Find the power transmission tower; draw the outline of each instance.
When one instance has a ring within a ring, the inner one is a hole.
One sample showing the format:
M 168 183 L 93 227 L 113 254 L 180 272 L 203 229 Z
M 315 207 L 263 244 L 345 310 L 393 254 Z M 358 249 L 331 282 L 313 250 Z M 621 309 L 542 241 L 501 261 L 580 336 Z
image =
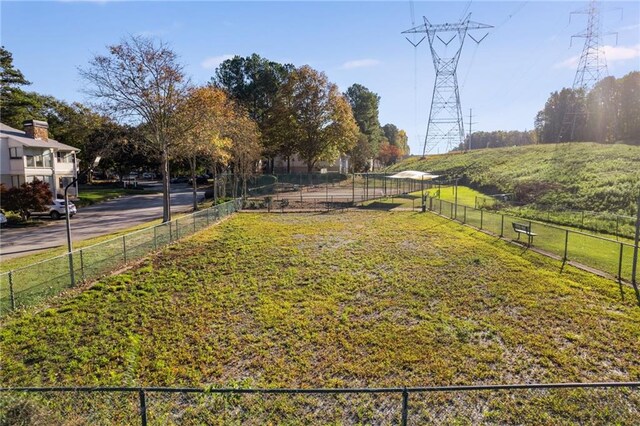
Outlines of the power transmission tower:
M 591 0 L 586 8 L 571 13 L 588 15 L 587 26 L 585 30 L 572 36 L 571 41 L 575 38 L 585 38 L 585 43 L 578 64 L 572 88 L 575 94 L 584 96 L 598 82 L 608 75 L 605 56 L 601 46 L 602 35 L 601 30 L 601 14 L 598 2 Z M 586 122 L 586 109 L 580 99 L 574 99 L 567 108 L 558 137 L 558 142 L 573 141 L 575 135 L 576 125 L 579 121 Z M 606 36 L 614 33 L 607 33 Z M 581 90 L 582 94 L 577 93 Z
M 470 21 L 470 13 L 466 18 L 456 23 L 432 24 L 424 17 L 424 25 L 417 26 L 403 32 L 403 34 L 420 33 L 426 33 L 429 43 L 436 75 L 423 152 L 423 156 L 445 141 L 448 150 L 463 143 L 464 139 L 464 129 L 457 77 L 457 67 L 463 45 L 467 35 L 478 44 L 489 34 L 477 39 L 467 32 L 471 30 L 494 28 L 489 25 Z M 437 33 L 455 33 L 447 40 L 441 38 Z M 455 39 L 453 54 L 447 55 L 447 48 Z M 436 41 L 442 43 L 436 45 Z

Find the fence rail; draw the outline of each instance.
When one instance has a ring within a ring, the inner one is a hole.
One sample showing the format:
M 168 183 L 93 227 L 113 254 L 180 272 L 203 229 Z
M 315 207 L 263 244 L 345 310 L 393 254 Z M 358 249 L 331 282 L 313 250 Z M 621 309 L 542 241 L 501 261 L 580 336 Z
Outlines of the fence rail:
M 241 200 L 233 200 L 179 218 L 171 221 L 130 233 L 90 246 L 27 266 L 0 274 L 0 316 L 16 309 L 30 306 L 60 293 L 66 289 L 75 287 L 77 283 L 96 279 L 128 263 L 138 260 L 170 243 L 192 234 L 229 215 L 241 207 Z
M 386 413 L 387 419 L 404 426 L 408 424 L 412 414 L 411 401 L 419 402 L 410 396 L 417 394 L 429 394 L 483 392 L 509 391 L 511 393 L 524 390 L 539 391 L 577 389 L 626 389 L 630 392 L 636 392 L 640 386 L 638 381 L 624 382 L 562 383 L 509 384 L 407 387 L 349 388 L 314 388 L 306 389 L 284 388 L 210 388 L 136 387 L 28 387 L 0 388 L 0 394 L 46 394 L 50 393 L 83 394 L 94 394 L 98 393 L 135 395 L 136 399 L 130 398 L 128 420 L 138 419 L 140 425 L 147 426 L 152 408 L 149 399 L 152 394 L 199 394 L 212 396 L 233 395 L 260 395 L 264 397 L 268 395 L 331 395 L 362 394 L 397 395 L 402 396 L 396 409 L 385 407 L 385 411 L 395 411 L 395 414 Z M 640 414 L 639 408 L 632 403 L 639 395 L 625 395 L 621 407 L 629 411 L 629 416 L 634 418 Z M 211 411 L 212 407 L 200 398 L 194 403 L 205 405 L 207 411 Z M 183 398 L 180 402 L 182 412 L 188 411 L 184 407 L 190 403 Z M 553 407 L 548 408 L 558 411 L 558 400 L 553 400 Z M 123 413 L 111 413 L 114 417 L 122 418 Z M 126 407 L 111 407 L 105 408 L 112 411 Z M 210 418 L 217 415 L 210 412 L 206 414 Z M 284 411 L 279 414 L 276 410 L 275 415 L 285 415 Z M 413 412 L 422 409 L 414 406 Z M 610 401 L 615 406 L 620 401 Z M 239 404 L 239 400 L 229 400 L 233 402 Z M 5 411 L 8 404 L 4 402 Z
M 623 241 L 617 241 L 597 235 L 572 230 L 504 213 L 499 213 L 453 203 L 430 197 L 427 205 L 428 209 L 443 216 L 491 233 L 495 235 L 513 240 L 521 240 L 520 234 L 512 228 L 512 223 L 525 223 L 529 228 L 530 232 L 535 234 L 532 245 L 544 251 L 558 256 L 564 261 L 573 261 L 604 272 L 617 278 L 619 282 L 623 280 L 634 283 L 637 277 L 633 276 L 633 259 L 634 245 Z

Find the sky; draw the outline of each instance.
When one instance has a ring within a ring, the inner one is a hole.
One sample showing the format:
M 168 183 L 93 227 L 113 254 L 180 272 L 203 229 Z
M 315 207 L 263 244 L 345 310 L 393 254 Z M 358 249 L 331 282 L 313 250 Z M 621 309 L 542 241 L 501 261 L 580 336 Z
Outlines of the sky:
M 512 130 L 532 130 L 536 113 L 543 108 L 550 93 L 572 85 L 585 39 L 570 37 L 586 29 L 587 15 L 570 13 L 586 8 L 587 2 L 551 1 L 450 1 L 446 2 L 364 1 L 323 2 L 301 1 L 276 2 L 154 1 L 83 1 L 69 0 L 44 2 L 0 0 L 0 39 L 3 46 L 13 54 L 14 64 L 32 84 L 28 89 L 69 101 L 89 102 L 77 68 L 86 66 L 94 55 L 107 53 L 106 46 L 116 44 L 128 35 L 142 35 L 166 41 L 178 55 L 192 81 L 202 85 L 210 80 L 220 62 L 235 55 L 247 56 L 256 53 L 273 61 L 301 66 L 305 64 L 325 73 L 343 91 L 356 82 L 380 95 L 380 124 L 392 123 L 407 132 L 412 153 L 422 153 L 435 77 L 434 68 L 427 40 L 415 49 L 400 32 L 424 23 L 423 15 L 433 24 L 456 23 L 467 13 L 471 13 L 471 20 L 495 27 L 471 32 L 476 39 L 487 36 L 479 45 L 469 38 L 465 40 L 457 70 L 465 132 L 469 130 L 470 111 L 473 131 Z M 601 2 L 603 33 L 618 33 L 601 39 L 610 76 L 621 77 L 630 72 L 640 70 L 640 1 L 616 2 Z M 446 146 L 439 146 L 432 152 L 446 152 Z

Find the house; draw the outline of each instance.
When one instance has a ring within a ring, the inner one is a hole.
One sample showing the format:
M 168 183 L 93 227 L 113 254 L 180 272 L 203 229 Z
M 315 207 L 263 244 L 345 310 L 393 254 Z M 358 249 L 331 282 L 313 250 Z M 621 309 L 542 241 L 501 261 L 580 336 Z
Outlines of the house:
M 278 156 L 274 159 L 273 166 L 274 173 L 307 173 L 308 169 L 306 161 L 300 158 L 298 154 L 293 154 L 288 161 L 286 157 Z M 339 158 L 332 162 L 318 161 L 314 166 L 312 173 L 317 173 L 326 168 L 327 172 L 349 173 L 349 161 L 350 157 L 347 155 L 341 155 Z
M 55 199 L 63 196 L 65 186 L 73 181 L 77 176 L 77 161 L 76 156 L 78 149 L 48 138 L 48 125 L 45 121 L 28 120 L 23 123 L 25 131 L 21 131 L 0 123 L 0 181 L 7 188 L 18 186 L 37 179 L 48 183 Z M 78 196 L 77 183 L 68 190 L 69 195 Z

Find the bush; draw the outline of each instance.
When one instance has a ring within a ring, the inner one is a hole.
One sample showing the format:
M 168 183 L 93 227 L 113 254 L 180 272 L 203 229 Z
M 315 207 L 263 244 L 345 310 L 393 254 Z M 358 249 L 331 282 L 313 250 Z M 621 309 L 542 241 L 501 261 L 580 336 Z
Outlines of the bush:
M 27 220 L 30 215 L 30 211 L 44 211 L 48 205 L 52 204 L 53 197 L 48 184 L 44 182 L 34 179 L 32 182 L 23 184 L 19 187 L 12 187 L 7 190 L 2 184 L 0 187 L 0 207 L 5 210 L 15 212 L 20 214 L 22 220 Z

